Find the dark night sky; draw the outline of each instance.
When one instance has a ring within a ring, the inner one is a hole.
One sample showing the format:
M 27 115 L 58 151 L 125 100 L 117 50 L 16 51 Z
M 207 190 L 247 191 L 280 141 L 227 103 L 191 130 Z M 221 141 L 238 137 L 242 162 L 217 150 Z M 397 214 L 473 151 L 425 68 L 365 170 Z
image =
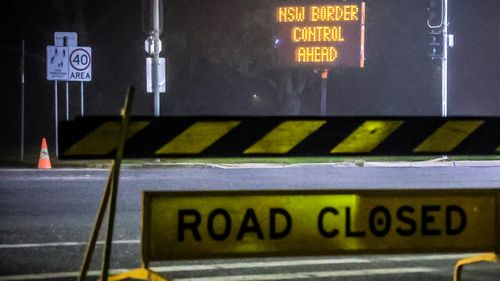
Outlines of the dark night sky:
M 162 36 L 168 62 L 168 94 L 162 96 L 162 115 L 283 115 L 290 114 L 319 115 L 319 78 L 310 71 L 295 69 L 278 69 L 272 64 L 269 49 L 273 35 L 272 20 L 274 0 L 167 0 L 165 7 L 165 31 Z M 142 30 L 141 0 L 18 0 L 4 2 L 0 15 L 0 52 L 2 87 L 0 151 L 3 159 L 18 156 L 20 137 L 20 40 L 25 37 L 28 57 L 26 63 L 26 140 L 29 156 L 36 157 L 42 136 L 47 136 L 50 146 L 53 141 L 54 117 L 54 84 L 45 80 L 45 47 L 53 44 L 53 31 L 74 31 L 79 33 L 79 44 L 93 47 L 93 81 L 85 84 L 85 105 L 87 115 L 117 115 L 127 86 L 135 85 L 139 91 L 133 114 L 152 115 L 153 107 L 152 96 L 145 94 L 145 56 L 143 45 L 146 35 Z M 440 115 L 440 63 L 428 58 L 427 0 L 367 0 L 367 60 L 365 69 L 335 69 L 328 82 L 328 115 L 415 115 L 419 116 Z M 500 0 L 450 0 L 450 31 L 455 34 L 455 47 L 450 49 L 449 78 L 449 114 L 455 116 L 500 116 Z M 298 98 L 300 110 L 289 110 L 291 103 L 284 94 L 280 80 L 284 73 L 300 73 L 308 78 L 303 95 Z M 71 119 L 79 113 L 79 86 L 76 82 L 70 86 Z M 59 116 L 64 117 L 64 83 L 59 84 Z

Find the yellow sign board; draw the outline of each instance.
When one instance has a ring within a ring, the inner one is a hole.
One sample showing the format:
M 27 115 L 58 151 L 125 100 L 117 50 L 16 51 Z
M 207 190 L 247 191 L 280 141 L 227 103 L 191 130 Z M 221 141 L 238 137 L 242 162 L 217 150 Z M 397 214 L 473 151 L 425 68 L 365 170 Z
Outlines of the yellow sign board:
M 343 191 L 209 192 L 148 192 L 144 193 L 143 220 L 143 257 L 146 262 L 177 259 L 195 259 L 263 256 L 327 255 L 365 253 L 403 253 L 471 251 L 491 251 L 500 249 L 498 192 L 494 190 L 488 191 L 393 191 L 381 190 L 377 191 Z

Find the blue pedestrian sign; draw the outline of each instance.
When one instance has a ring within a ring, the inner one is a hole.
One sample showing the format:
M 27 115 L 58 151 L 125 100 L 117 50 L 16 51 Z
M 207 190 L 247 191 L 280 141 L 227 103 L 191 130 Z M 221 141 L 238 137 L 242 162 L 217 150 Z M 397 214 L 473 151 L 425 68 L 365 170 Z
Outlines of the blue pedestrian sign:
M 47 70 L 47 74 L 46 79 L 52 81 L 64 81 L 68 80 L 68 61 L 69 51 L 67 47 L 47 46 L 47 61 L 46 66 Z

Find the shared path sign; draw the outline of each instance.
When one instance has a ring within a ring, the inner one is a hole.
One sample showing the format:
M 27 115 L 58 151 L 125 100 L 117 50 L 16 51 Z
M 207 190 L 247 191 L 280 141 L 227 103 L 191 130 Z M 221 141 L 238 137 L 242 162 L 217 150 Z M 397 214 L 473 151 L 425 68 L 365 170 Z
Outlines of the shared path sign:
M 144 192 L 142 250 L 144 262 L 183 259 L 225 258 L 259 256 L 289 256 L 355 254 L 450 252 L 476 252 L 500 250 L 500 198 L 497 190 L 424 190 L 396 191 L 392 190 L 342 191 L 285 191 L 199 192 Z
M 137 117 L 131 120 L 124 151 L 124 158 L 183 157 L 244 157 L 267 156 L 322 156 L 345 155 L 491 155 L 500 154 L 500 118 L 397 118 L 331 117 L 327 118 L 313 117 L 309 118 L 301 117 L 178 117 L 144 118 Z M 117 147 L 120 131 L 120 118 L 94 117 L 87 117 L 62 123 L 61 133 L 60 157 L 66 159 L 113 158 Z

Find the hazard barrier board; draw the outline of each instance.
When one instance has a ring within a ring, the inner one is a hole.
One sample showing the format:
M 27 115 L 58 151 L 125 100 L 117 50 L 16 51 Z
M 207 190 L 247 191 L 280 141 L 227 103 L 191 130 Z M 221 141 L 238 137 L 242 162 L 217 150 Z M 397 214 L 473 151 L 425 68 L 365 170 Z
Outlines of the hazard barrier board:
M 280 117 L 184 117 L 143 118 L 138 117 L 132 119 L 127 137 L 124 158 L 181 157 L 240 157 L 273 156 L 321 156 L 344 155 L 488 155 L 500 154 L 500 118 L 392 118 L 334 117 L 330 118 Z M 59 155 L 64 159 L 113 158 L 117 146 L 121 124 L 119 118 L 94 117 L 85 117 L 61 124 Z
M 404 191 L 372 190 L 368 191 L 291 191 L 193 192 L 145 192 L 143 198 L 143 223 L 142 252 L 144 262 L 179 259 L 195 259 L 264 256 L 292 256 L 354 254 L 469 252 L 500 251 L 500 199 L 498 190 L 420 190 Z

